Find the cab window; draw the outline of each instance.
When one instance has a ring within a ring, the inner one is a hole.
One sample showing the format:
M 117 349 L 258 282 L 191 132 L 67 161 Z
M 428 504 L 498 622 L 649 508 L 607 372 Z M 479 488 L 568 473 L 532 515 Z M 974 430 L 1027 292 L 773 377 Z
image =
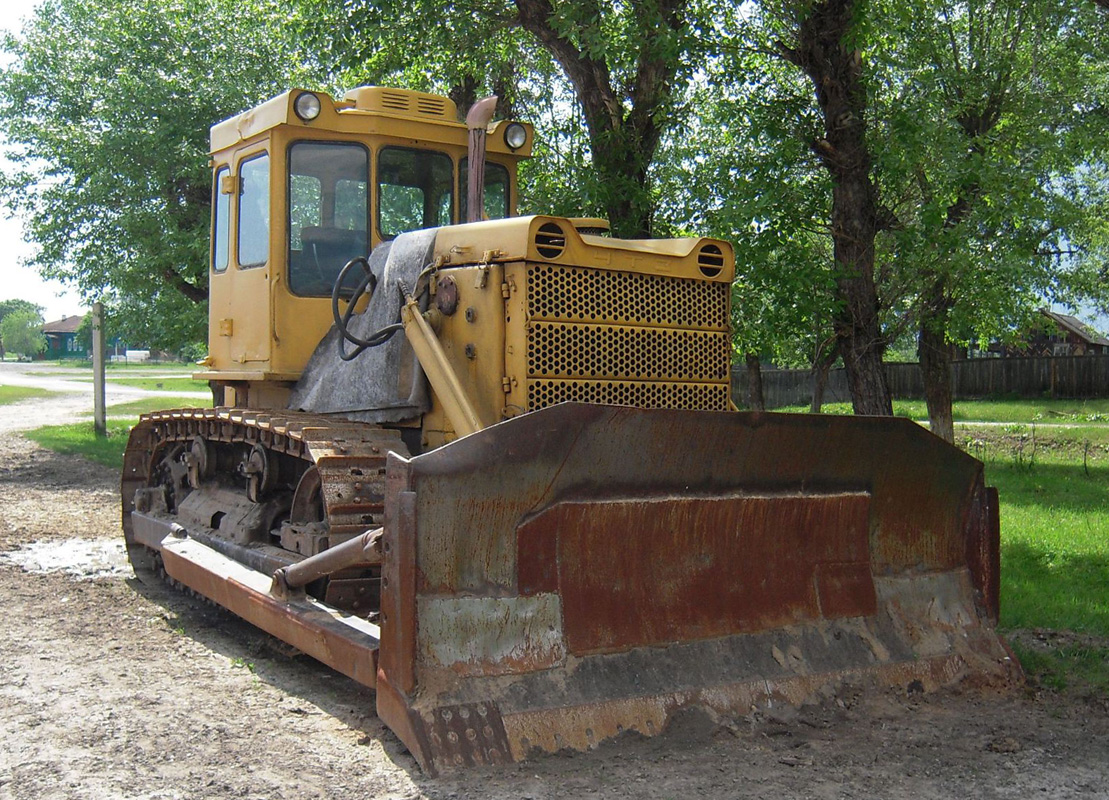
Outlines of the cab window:
M 509 174 L 507 169 L 502 165 L 486 161 L 485 170 L 484 203 L 484 219 L 501 219 L 509 216 L 510 203 Z M 464 158 L 461 163 L 459 193 L 461 204 L 460 221 L 468 220 L 468 159 Z
M 227 268 L 229 260 L 229 240 L 230 194 L 224 192 L 225 179 L 229 176 L 229 168 L 224 166 L 215 171 L 213 186 L 213 226 L 211 264 L 213 272 L 224 272 Z
M 289 152 L 289 215 L 288 219 L 289 285 L 294 293 L 303 296 L 330 296 L 340 270 L 351 259 L 368 254 L 369 152 L 363 145 L 352 143 L 297 142 L 291 146 Z M 352 270 L 349 279 L 353 285 L 364 274 L 359 270 Z
M 270 203 L 269 156 L 265 153 L 240 163 L 239 170 L 240 185 L 238 223 L 238 264 L 243 267 L 260 266 L 266 263 L 269 257 L 269 213 Z
M 401 232 L 450 224 L 453 204 L 453 163 L 445 153 L 386 146 L 378 155 L 377 175 L 378 187 L 378 229 L 383 239 L 391 239 Z

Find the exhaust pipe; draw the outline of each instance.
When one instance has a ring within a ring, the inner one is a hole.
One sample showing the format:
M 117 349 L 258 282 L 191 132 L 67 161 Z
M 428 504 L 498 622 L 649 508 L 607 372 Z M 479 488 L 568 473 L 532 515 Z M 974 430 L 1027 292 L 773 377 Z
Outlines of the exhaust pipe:
M 468 152 L 469 175 L 467 191 L 467 222 L 478 222 L 484 218 L 484 178 L 487 128 L 493 117 L 498 97 L 494 95 L 480 100 L 473 104 L 467 114 L 466 123 L 469 129 Z

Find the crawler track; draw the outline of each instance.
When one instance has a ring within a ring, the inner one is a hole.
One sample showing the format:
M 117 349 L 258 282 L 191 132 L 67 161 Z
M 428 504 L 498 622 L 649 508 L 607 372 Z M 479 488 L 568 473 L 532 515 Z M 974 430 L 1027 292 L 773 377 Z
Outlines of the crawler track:
M 136 492 L 163 486 L 167 514 L 175 514 L 182 500 L 194 491 L 216 490 L 233 493 L 239 505 L 252 502 L 244 467 L 251 452 L 262 449 L 280 477 L 262 490 L 255 488 L 253 500 L 264 500 L 257 495 L 284 496 L 293 522 L 310 523 L 326 537 L 323 546 L 336 544 L 382 523 L 386 456 L 389 452 L 408 453 L 398 431 L 367 424 L 296 412 L 278 413 L 228 408 L 165 410 L 143 415 L 132 431 L 125 453 L 121 487 L 122 522 L 132 563 L 139 577 L 156 577 L 161 572 L 157 553 L 135 541 L 130 517 L 136 506 Z M 210 448 L 212 465 L 207 474 L 187 480 L 190 447 L 200 438 Z M 276 530 L 270 541 L 251 542 L 240 551 L 264 552 L 293 562 L 310 553 L 278 548 Z M 218 530 L 193 530 L 185 525 L 190 534 L 219 539 Z

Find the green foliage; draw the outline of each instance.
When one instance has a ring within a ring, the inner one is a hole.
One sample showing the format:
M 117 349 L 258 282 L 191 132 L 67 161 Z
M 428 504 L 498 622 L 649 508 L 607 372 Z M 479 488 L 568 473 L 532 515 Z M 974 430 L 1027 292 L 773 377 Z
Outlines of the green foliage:
M 42 307 L 25 300 L 19 299 L 0 300 L 0 321 L 10 313 L 20 311 L 29 311 L 37 313 L 41 315 L 43 311 Z
M 36 311 L 23 310 L 9 313 L 0 322 L 0 339 L 3 343 L 6 351 L 25 356 L 33 356 L 45 350 L 48 342 L 42 332 L 43 320 L 40 314 Z
M 1046 300 L 1073 303 L 1084 295 L 1105 296 L 1109 288 L 1092 280 L 1103 260 L 1077 241 L 1086 237 L 1092 201 L 1106 189 L 1090 183 L 1088 169 L 1099 169 L 1101 131 L 1091 129 L 1078 114 L 1105 66 L 1095 41 L 1075 33 L 1089 27 L 1097 15 L 1092 7 L 1059 5 L 1048 0 L 975 0 L 960 6 L 891 4 L 882 16 L 883 33 L 873 48 L 875 114 L 872 137 L 883 194 L 897 221 L 886 242 L 889 280 L 884 301 L 913 319 L 919 318 L 931 287 L 941 291 L 946 338 L 960 343 L 1001 334 L 1025 323 Z
M 695 0 L 641 0 L 617 4 L 518 0 L 462 5 L 435 1 L 299 0 L 297 18 L 308 41 L 340 68 L 344 81 L 394 82 L 412 88 L 445 92 L 464 109 L 480 94 L 498 93 L 503 116 L 525 115 L 537 122 L 545 161 L 524 169 L 524 208 L 555 213 L 602 214 L 609 218 L 617 235 L 638 237 L 650 231 L 656 197 L 652 191 L 650 175 L 660 138 L 666 130 L 678 130 L 689 109 L 682 105 L 682 92 L 705 52 L 715 41 L 715 7 Z
M 29 262 L 45 276 L 76 286 L 88 299 L 106 296 L 119 321 L 118 331 L 136 344 L 171 350 L 203 339 L 206 319 L 209 188 L 207 136 L 210 125 L 287 88 L 299 63 L 281 6 L 268 0 L 175 0 L 151 4 L 140 0 L 45 0 L 17 35 L 4 38 L 3 49 L 12 61 L 0 72 L 0 127 L 16 166 L 3 177 L 7 209 L 26 217 L 28 236 L 39 248 Z
M 18 299 L 0 300 L 0 324 L 2 324 L 4 318 L 10 314 L 16 312 L 33 312 L 41 315 L 43 309 L 39 306 L 28 301 Z M 2 337 L 0 337 L 0 358 L 2 358 L 6 352 Z

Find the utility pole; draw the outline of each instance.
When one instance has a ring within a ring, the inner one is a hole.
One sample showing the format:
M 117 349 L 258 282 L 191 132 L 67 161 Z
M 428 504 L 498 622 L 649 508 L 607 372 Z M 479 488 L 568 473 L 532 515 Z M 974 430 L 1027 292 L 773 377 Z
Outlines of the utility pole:
M 95 302 L 92 309 L 92 344 L 94 404 L 94 425 L 96 435 L 102 437 L 107 436 L 106 417 L 105 386 L 105 350 L 103 332 L 103 307 L 101 302 Z

